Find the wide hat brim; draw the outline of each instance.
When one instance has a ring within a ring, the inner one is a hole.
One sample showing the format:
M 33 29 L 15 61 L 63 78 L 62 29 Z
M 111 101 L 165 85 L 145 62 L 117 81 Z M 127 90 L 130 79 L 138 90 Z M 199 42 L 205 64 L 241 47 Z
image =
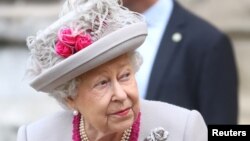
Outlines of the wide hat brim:
M 54 66 L 46 70 L 39 75 L 34 78 L 30 83 L 31 87 L 32 87 L 38 91 L 46 92 L 48 93 L 52 91 L 59 86 L 72 79 L 96 67 L 117 57 L 130 51 L 132 51 L 139 47 L 144 41 L 147 35 L 147 27 L 145 22 L 138 22 L 140 23 L 135 23 L 124 27 L 117 30 L 107 35 L 96 41 L 90 45 L 86 48 L 67 58 L 60 62 Z

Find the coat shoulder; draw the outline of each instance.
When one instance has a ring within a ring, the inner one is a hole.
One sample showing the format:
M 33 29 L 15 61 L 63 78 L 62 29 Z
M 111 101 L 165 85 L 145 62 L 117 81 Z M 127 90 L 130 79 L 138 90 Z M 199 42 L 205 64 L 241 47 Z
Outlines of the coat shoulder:
M 44 140 L 48 141 L 63 140 L 61 141 L 71 140 L 72 125 L 71 120 L 72 122 L 72 114 L 69 112 L 65 111 L 61 111 L 43 118 L 33 123 L 26 125 L 21 126 L 18 132 L 18 136 L 17 141 L 44 141 Z M 63 137 L 63 139 L 61 135 L 65 135 Z
M 200 113 L 194 110 L 190 110 L 177 106 L 167 103 L 155 101 L 142 100 L 141 105 L 141 127 L 140 140 L 142 140 L 149 135 L 152 130 L 156 128 L 161 127 L 165 129 L 169 134 L 169 138 L 174 141 L 177 140 L 190 140 L 197 141 L 195 140 L 205 141 L 207 138 L 207 128 L 203 119 Z
M 165 125 L 165 123 L 167 127 L 177 126 L 176 120 L 179 124 L 178 125 L 183 127 L 191 111 L 187 109 L 164 102 L 147 100 L 142 100 L 141 105 L 142 120 L 148 123 L 148 125 L 152 124 Z

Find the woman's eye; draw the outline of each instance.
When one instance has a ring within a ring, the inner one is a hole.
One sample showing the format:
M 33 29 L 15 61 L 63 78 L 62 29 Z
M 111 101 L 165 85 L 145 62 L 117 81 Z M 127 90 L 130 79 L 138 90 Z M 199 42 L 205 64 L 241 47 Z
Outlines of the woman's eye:
M 129 72 L 124 74 L 120 77 L 120 80 L 124 81 L 129 80 L 130 74 Z
M 107 80 L 103 80 L 99 82 L 94 86 L 97 87 L 105 87 L 108 83 L 108 81 Z

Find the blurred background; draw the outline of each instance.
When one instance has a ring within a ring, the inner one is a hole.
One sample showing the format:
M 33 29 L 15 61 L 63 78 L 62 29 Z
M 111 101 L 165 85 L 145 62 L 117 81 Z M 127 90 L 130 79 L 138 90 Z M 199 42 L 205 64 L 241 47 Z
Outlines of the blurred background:
M 43 29 L 55 20 L 56 20 L 61 4 L 64 0 L 0 0 L 0 84 L 0 112 L 2 113 L 0 117 L 0 141 L 15 141 L 18 127 L 23 124 L 31 122 L 56 111 L 62 110 L 56 102 L 45 94 L 37 92 L 30 88 L 23 79 L 24 72 L 28 55 L 28 50 L 25 44 L 25 40 L 28 35 L 35 35 L 38 30 Z M 250 124 L 250 52 L 250 0 L 182 0 L 178 0 L 185 7 L 201 17 L 205 19 L 229 35 L 234 45 L 234 49 L 240 78 L 239 97 L 239 124 Z

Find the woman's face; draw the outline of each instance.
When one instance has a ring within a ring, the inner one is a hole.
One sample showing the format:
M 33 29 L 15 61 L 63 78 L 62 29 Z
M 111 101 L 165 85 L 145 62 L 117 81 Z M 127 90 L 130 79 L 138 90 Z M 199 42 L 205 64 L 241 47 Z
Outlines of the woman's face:
M 73 100 L 74 106 L 84 117 L 87 130 L 88 129 L 94 129 L 103 132 L 111 132 L 123 131 L 131 126 L 138 114 L 139 110 L 139 102 L 137 84 L 135 78 L 135 73 L 132 66 L 130 58 L 126 55 L 123 55 L 106 63 L 92 70 L 85 73 L 81 76 L 83 79 L 79 85 L 78 92 L 76 98 Z

